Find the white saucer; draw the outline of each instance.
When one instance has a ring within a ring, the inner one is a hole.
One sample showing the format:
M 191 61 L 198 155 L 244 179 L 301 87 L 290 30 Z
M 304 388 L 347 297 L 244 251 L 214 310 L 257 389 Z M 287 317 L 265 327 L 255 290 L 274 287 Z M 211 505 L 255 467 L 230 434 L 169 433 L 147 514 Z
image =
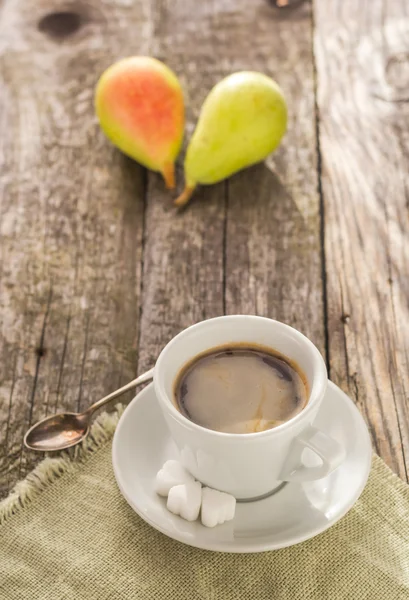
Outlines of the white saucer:
M 346 447 L 347 455 L 345 462 L 329 476 L 320 480 L 301 484 L 289 483 L 271 497 L 254 502 L 237 504 L 235 520 L 211 529 L 206 528 L 199 522 L 187 522 L 169 512 L 166 508 L 166 502 L 154 492 L 154 477 L 167 459 L 178 458 L 178 451 L 171 438 L 156 399 L 152 383 L 136 396 L 123 413 L 114 435 L 112 452 L 114 473 L 121 492 L 132 508 L 148 523 L 166 535 L 179 541 L 199 548 L 224 552 L 258 552 L 286 547 L 308 539 L 324 531 L 341 518 L 354 504 L 365 486 L 370 470 L 372 450 L 368 431 L 361 415 L 351 400 L 331 382 L 315 424 Z

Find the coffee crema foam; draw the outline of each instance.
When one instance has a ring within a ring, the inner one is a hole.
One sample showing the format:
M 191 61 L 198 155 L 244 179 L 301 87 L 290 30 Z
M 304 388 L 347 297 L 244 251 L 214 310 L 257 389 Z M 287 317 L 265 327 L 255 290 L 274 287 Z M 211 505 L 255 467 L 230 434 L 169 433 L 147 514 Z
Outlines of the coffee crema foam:
M 291 419 L 304 409 L 308 401 L 308 388 L 305 376 L 297 365 L 282 355 L 263 346 L 231 345 L 220 346 L 196 357 L 181 370 L 175 384 L 174 403 L 178 410 L 190 420 L 206 428 L 222 432 L 240 434 L 261 432 L 275 427 Z

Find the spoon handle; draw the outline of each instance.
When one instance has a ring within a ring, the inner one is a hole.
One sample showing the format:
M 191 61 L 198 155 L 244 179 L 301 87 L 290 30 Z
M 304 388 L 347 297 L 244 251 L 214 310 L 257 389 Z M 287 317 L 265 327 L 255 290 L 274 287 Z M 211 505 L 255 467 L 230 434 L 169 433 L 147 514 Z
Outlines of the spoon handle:
M 107 403 L 112 400 L 123 394 L 127 391 L 141 384 L 149 381 L 153 378 L 154 368 L 152 368 L 136 378 L 122 387 L 111 393 L 106 396 L 93 404 L 86 410 L 84 414 L 90 415 L 96 410 L 100 408 Z

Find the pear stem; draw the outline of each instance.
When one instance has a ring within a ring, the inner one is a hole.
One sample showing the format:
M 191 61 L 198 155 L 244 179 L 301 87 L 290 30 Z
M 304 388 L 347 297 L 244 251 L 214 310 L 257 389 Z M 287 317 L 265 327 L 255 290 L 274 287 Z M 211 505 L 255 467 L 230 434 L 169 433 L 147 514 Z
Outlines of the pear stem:
M 162 174 L 164 178 L 167 189 L 174 189 L 175 187 L 175 174 L 174 163 L 166 163 L 163 168 L 162 173 Z
M 185 205 L 190 199 L 194 191 L 195 187 L 196 186 L 190 186 L 186 185 L 184 190 L 180 195 L 174 202 L 175 206 L 181 207 Z

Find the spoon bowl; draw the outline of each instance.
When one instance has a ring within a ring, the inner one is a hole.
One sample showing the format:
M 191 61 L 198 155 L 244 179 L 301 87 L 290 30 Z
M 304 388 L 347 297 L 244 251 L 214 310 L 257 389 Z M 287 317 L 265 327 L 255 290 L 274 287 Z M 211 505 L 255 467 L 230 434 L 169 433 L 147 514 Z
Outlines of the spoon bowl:
M 89 419 L 87 413 L 60 413 L 62 414 L 53 415 L 41 421 L 41 427 L 37 424 L 27 431 L 24 439 L 24 443 L 26 447 L 33 450 L 46 451 L 52 451 L 65 449 L 74 446 L 87 436 L 89 428 Z

